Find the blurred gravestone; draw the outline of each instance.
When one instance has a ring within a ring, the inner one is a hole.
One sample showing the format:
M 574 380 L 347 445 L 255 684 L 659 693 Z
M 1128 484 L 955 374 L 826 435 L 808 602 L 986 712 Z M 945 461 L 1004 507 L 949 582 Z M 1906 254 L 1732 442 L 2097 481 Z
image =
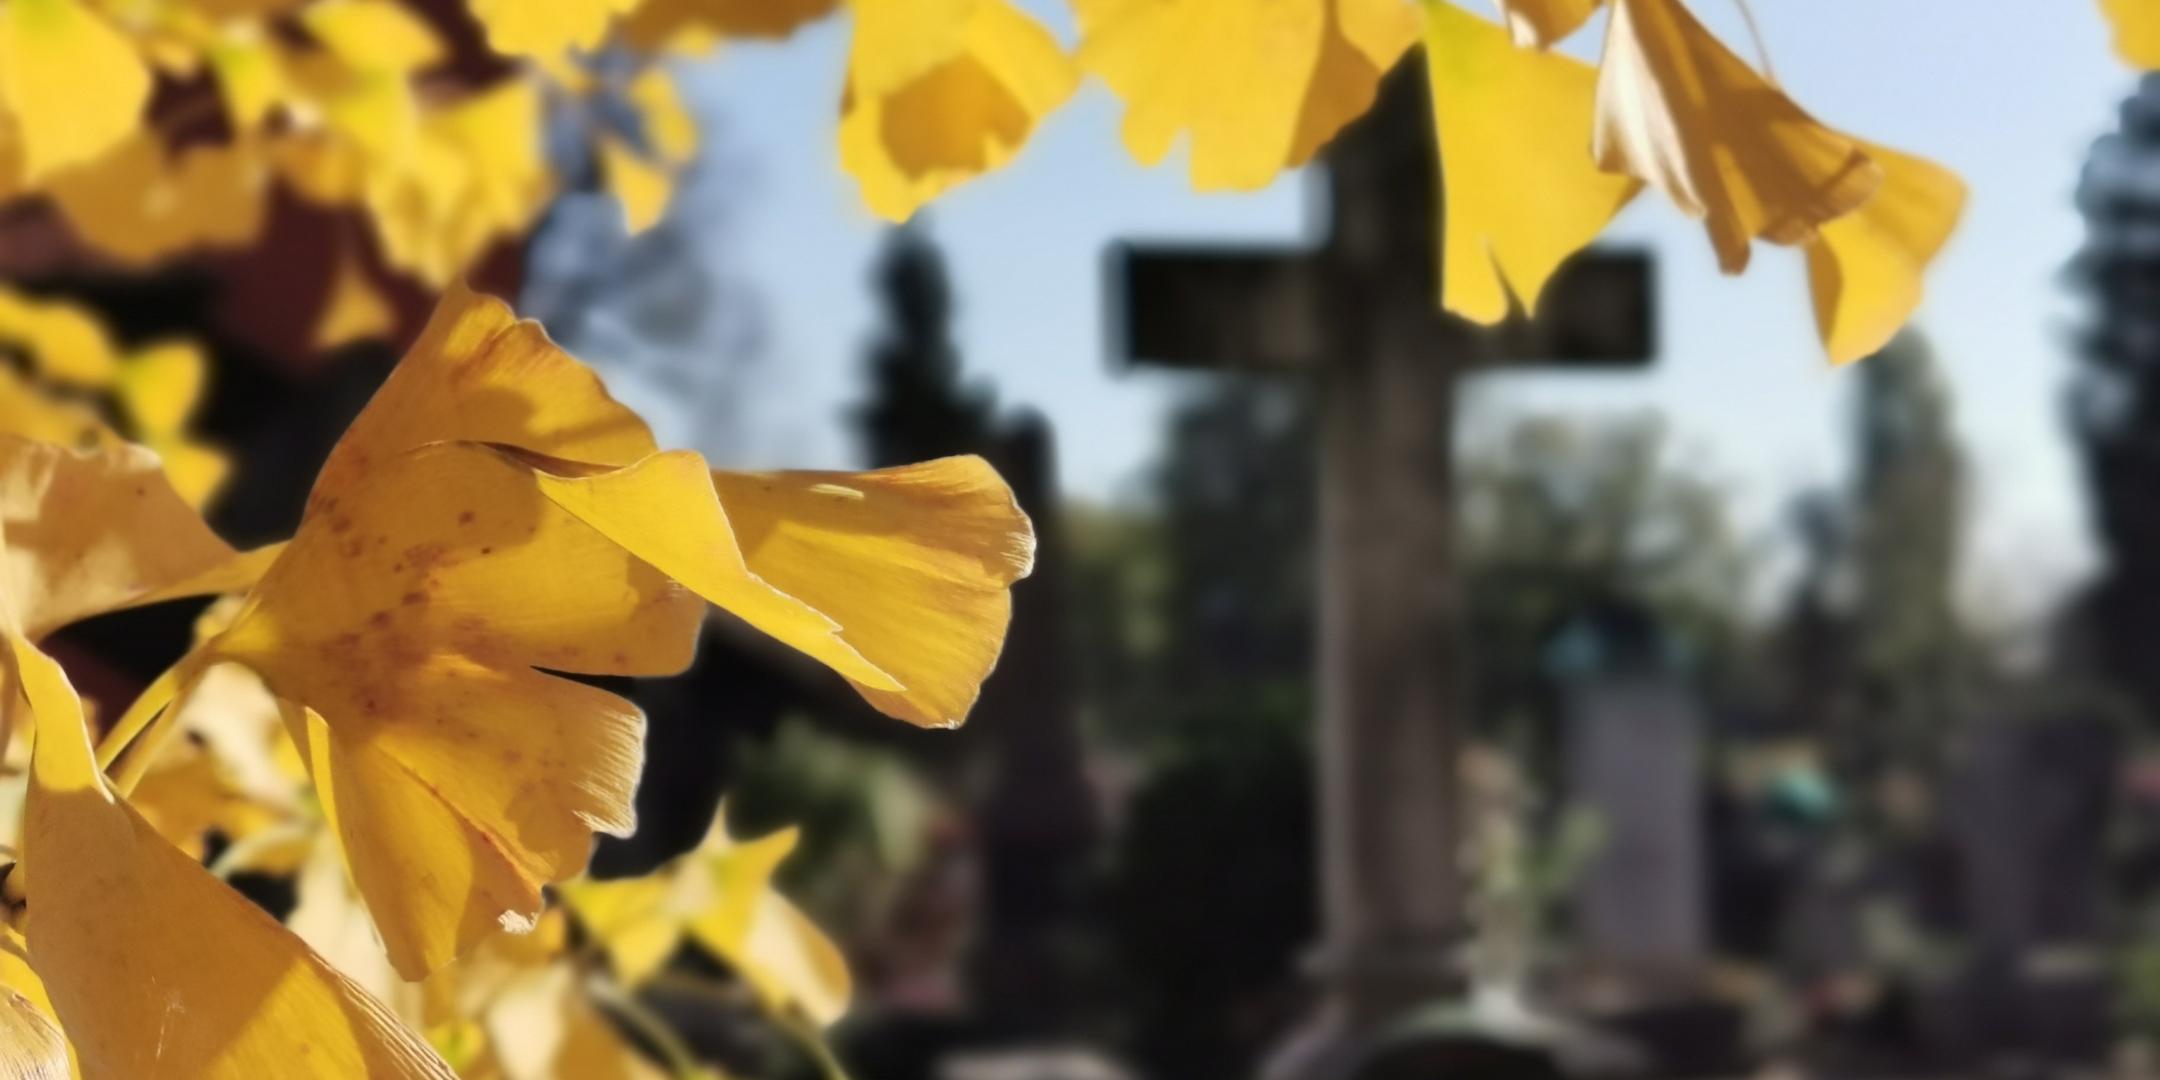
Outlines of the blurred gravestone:
M 1584 962 L 1571 995 L 1578 1006 L 1650 1060 L 1652 1074 L 1667 1077 L 1717 1075 L 1744 1062 L 1745 1019 L 1733 1007 L 1706 994 L 1710 935 L 1704 754 L 1705 716 L 1683 642 L 1638 604 L 1611 600 L 1576 613 L 1552 638 L 1545 660 L 1560 694 L 1566 791 L 1570 804 L 1596 821 L 1598 843 L 1572 898 L 1577 947 Z
M 2102 718 L 2072 714 L 2025 720 L 1998 719 L 1978 726 L 1968 760 L 1952 792 L 1951 823 L 1964 867 L 1965 905 L 1973 959 L 1946 1012 L 1949 1029 L 1937 1033 L 1944 1044 L 1995 1055 L 2054 1061 L 2096 1062 L 2107 1050 L 2112 983 L 2105 941 L 2104 853 L 2110 825 L 2119 737 L 2117 727 Z
M 1644 612 L 1614 607 L 1576 617 L 1555 639 L 1552 660 L 1561 689 L 1567 788 L 1571 802 L 1595 815 L 1601 842 L 1579 885 L 1575 906 L 1579 942 L 1593 962 L 1652 992 L 1695 980 L 1705 956 L 1707 934 L 1702 767 L 1703 714 L 1674 646 Z
M 1411 1007 L 1462 992 L 1463 898 L 1457 760 L 1461 740 L 1456 635 L 1462 606 L 1451 563 L 1453 403 L 1457 378 L 1484 365 L 1561 357 L 1574 364 L 1638 364 L 1649 354 L 1650 310 L 1646 259 L 1591 256 L 1576 260 L 1549 284 L 1537 317 L 1487 329 L 1441 312 L 1434 247 L 1439 227 L 1430 99 L 1421 64 L 1405 61 L 1384 81 L 1376 105 L 1329 148 L 1330 236 L 1318 252 L 1124 248 L 1112 253 L 1125 357 L 1180 366 L 1302 371 L 1319 377 L 1321 396 L 1321 849 L 1325 938 L 1313 961 L 1327 993 L 1312 1023 L 1286 1046 L 1269 1071 L 1277 1077 L 1337 1076 L 1373 1031 Z

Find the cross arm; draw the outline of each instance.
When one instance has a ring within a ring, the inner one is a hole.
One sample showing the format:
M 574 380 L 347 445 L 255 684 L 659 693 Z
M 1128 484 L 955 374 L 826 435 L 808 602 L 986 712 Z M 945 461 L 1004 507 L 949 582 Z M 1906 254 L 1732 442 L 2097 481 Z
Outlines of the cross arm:
M 1300 371 L 1316 368 L 1332 351 L 1325 307 L 1331 264 L 1324 254 L 1272 248 L 1223 246 L 1151 247 L 1119 243 L 1109 251 L 1110 347 L 1117 365 L 1137 363 L 1182 368 Z M 1426 337 L 1439 360 L 1465 365 L 1539 362 L 1569 368 L 1640 366 L 1654 352 L 1654 274 L 1647 253 L 1593 250 L 1568 261 L 1549 281 L 1534 319 L 1518 315 L 1493 328 L 1471 324 L 1441 310 L 1436 300 L 1419 295 L 1415 319 L 1430 320 Z M 1399 292 L 1375 289 L 1370 303 L 1404 302 Z
M 1324 332 L 1318 262 L 1313 256 L 1274 248 L 1219 246 L 1176 248 L 1117 244 L 1108 252 L 1110 328 L 1106 338 L 1120 365 L 1131 362 L 1186 368 L 1297 370 L 1312 367 L 1323 354 Z

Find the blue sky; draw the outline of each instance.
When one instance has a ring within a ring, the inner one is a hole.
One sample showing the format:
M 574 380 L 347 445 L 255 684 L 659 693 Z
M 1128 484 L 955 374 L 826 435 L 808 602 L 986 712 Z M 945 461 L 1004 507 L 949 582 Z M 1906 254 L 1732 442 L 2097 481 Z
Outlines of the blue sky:
M 2029 610 L 2090 566 L 2079 480 L 2059 423 L 2067 325 L 2079 307 L 2058 276 L 2083 234 L 2071 197 L 2087 146 L 2108 128 L 2135 78 L 2114 60 L 2094 0 L 1753 0 L 1779 80 L 1826 122 L 1952 165 L 1974 189 L 1966 221 L 1934 272 L 1920 316 L 1957 395 L 1958 424 L 1978 480 L 1967 596 L 1995 610 Z M 1104 354 L 1101 281 L 1104 246 L 1123 237 L 1300 243 L 1317 232 L 1296 174 L 1253 196 L 1193 195 L 1185 185 L 1180 157 L 1153 171 L 1133 165 L 1117 141 L 1118 102 L 1093 83 L 1046 123 L 1013 166 L 949 194 L 933 211 L 961 302 L 957 331 L 971 369 L 994 378 L 1005 401 L 1041 407 L 1057 422 L 1067 488 L 1093 498 L 1134 494 L 1176 376 L 1117 371 Z M 861 349 L 876 315 L 865 276 L 879 233 L 837 166 L 831 133 L 848 28 L 836 19 L 777 46 L 734 46 L 687 72 L 697 106 L 716 122 L 710 138 L 748 166 L 748 185 L 725 232 L 729 263 L 762 290 L 772 322 L 766 382 L 746 421 L 754 464 L 848 464 L 840 410 L 857 396 Z M 1469 424 L 1517 410 L 1663 411 L 1690 455 L 1732 483 L 1743 521 L 1765 529 L 1791 491 L 1836 477 L 1850 376 L 1821 361 L 1798 253 L 1762 247 L 1745 278 L 1721 278 L 1700 229 L 1656 198 L 1639 199 L 1611 232 L 1612 242 L 1648 246 L 1660 259 L 1662 354 L 1647 374 L 1503 375 L 1482 379 L 1468 400 Z M 1731 0 L 1690 0 L 1702 18 L 1750 55 Z M 1070 38 L 1062 4 L 1027 3 Z M 1596 33 L 1583 34 L 1573 51 L 1594 55 Z

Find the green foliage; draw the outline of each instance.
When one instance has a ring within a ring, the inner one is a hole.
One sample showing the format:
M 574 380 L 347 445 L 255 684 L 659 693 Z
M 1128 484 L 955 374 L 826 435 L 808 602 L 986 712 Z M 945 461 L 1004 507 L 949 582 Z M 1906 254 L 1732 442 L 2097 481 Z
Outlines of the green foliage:
M 768 742 L 745 744 L 725 812 L 737 835 L 762 835 L 790 825 L 800 825 L 802 840 L 781 873 L 788 890 L 829 925 L 861 926 L 876 919 L 884 888 L 918 862 L 937 799 L 906 759 L 894 750 L 829 733 L 802 716 L 785 720 Z
M 1738 644 L 1752 559 L 1726 517 L 1727 495 L 1720 483 L 1680 462 L 1660 421 L 1642 416 L 1600 423 L 1545 416 L 1516 420 L 1496 437 L 1472 447 L 1460 472 L 1460 557 L 1465 561 L 1466 639 L 1477 719 L 1488 730 L 1505 730 L 1543 718 L 1546 677 L 1543 664 L 1549 639 L 1572 615 L 1618 605 L 1647 613 L 1667 634 L 1686 644 L 1709 674 Z
M 1963 463 L 1952 432 L 1950 403 L 1938 377 L 1931 350 L 1917 333 L 1906 333 L 1860 368 L 1861 382 L 1854 427 L 1855 457 L 1852 499 L 1858 516 L 1853 537 L 1855 644 L 1863 691 L 1879 726 L 1906 742 L 1921 741 L 1950 722 L 1953 681 L 1964 644 L 1953 595 L 1962 527 Z

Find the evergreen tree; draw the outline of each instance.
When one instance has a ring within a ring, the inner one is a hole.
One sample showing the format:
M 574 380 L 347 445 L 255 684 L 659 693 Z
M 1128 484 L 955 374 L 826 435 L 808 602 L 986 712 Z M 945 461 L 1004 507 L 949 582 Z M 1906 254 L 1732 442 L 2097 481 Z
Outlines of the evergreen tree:
M 892 466 L 953 454 L 985 452 L 993 437 L 994 396 L 985 386 L 963 382 L 960 356 L 950 331 L 954 303 L 943 257 L 928 232 L 924 217 L 918 215 L 911 223 L 890 231 L 875 275 L 886 327 L 870 349 L 871 398 L 855 415 L 865 455 L 872 466 Z
M 2102 137 L 2092 149 L 2077 196 L 2087 223 L 2087 241 L 2072 269 L 2090 294 L 2092 307 L 2070 400 L 2070 423 L 2082 449 L 2103 570 L 2078 603 L 2068 640 L 2073 650 L 2058 659 L 2070 668 L 2087 667 L 2130 693 L 2148 717 L 2160 715 L 2160 666 L 2150 662 L 2150 642 L 2160 639 L 2160 482 L 2160 326 L 2160 231 L 2160 78 L 2148 77 L 2121 109 L 2121 131 Z
M 1961 643 L 1953 597 L 1962 526 L 1963 464 L 1951 427 L 1951 407 L 1928 345 L 1917 333 L 1906 333 L 1862 365 L 1854 426 L 1855 454 L 1852 498 L 1856 512 L 1852 537 L 1858 672 L 1877 738 L 1891 740 L 1887 750 L 1919 750 L 1933 745 L 1952 716 L 1950 697 Z

